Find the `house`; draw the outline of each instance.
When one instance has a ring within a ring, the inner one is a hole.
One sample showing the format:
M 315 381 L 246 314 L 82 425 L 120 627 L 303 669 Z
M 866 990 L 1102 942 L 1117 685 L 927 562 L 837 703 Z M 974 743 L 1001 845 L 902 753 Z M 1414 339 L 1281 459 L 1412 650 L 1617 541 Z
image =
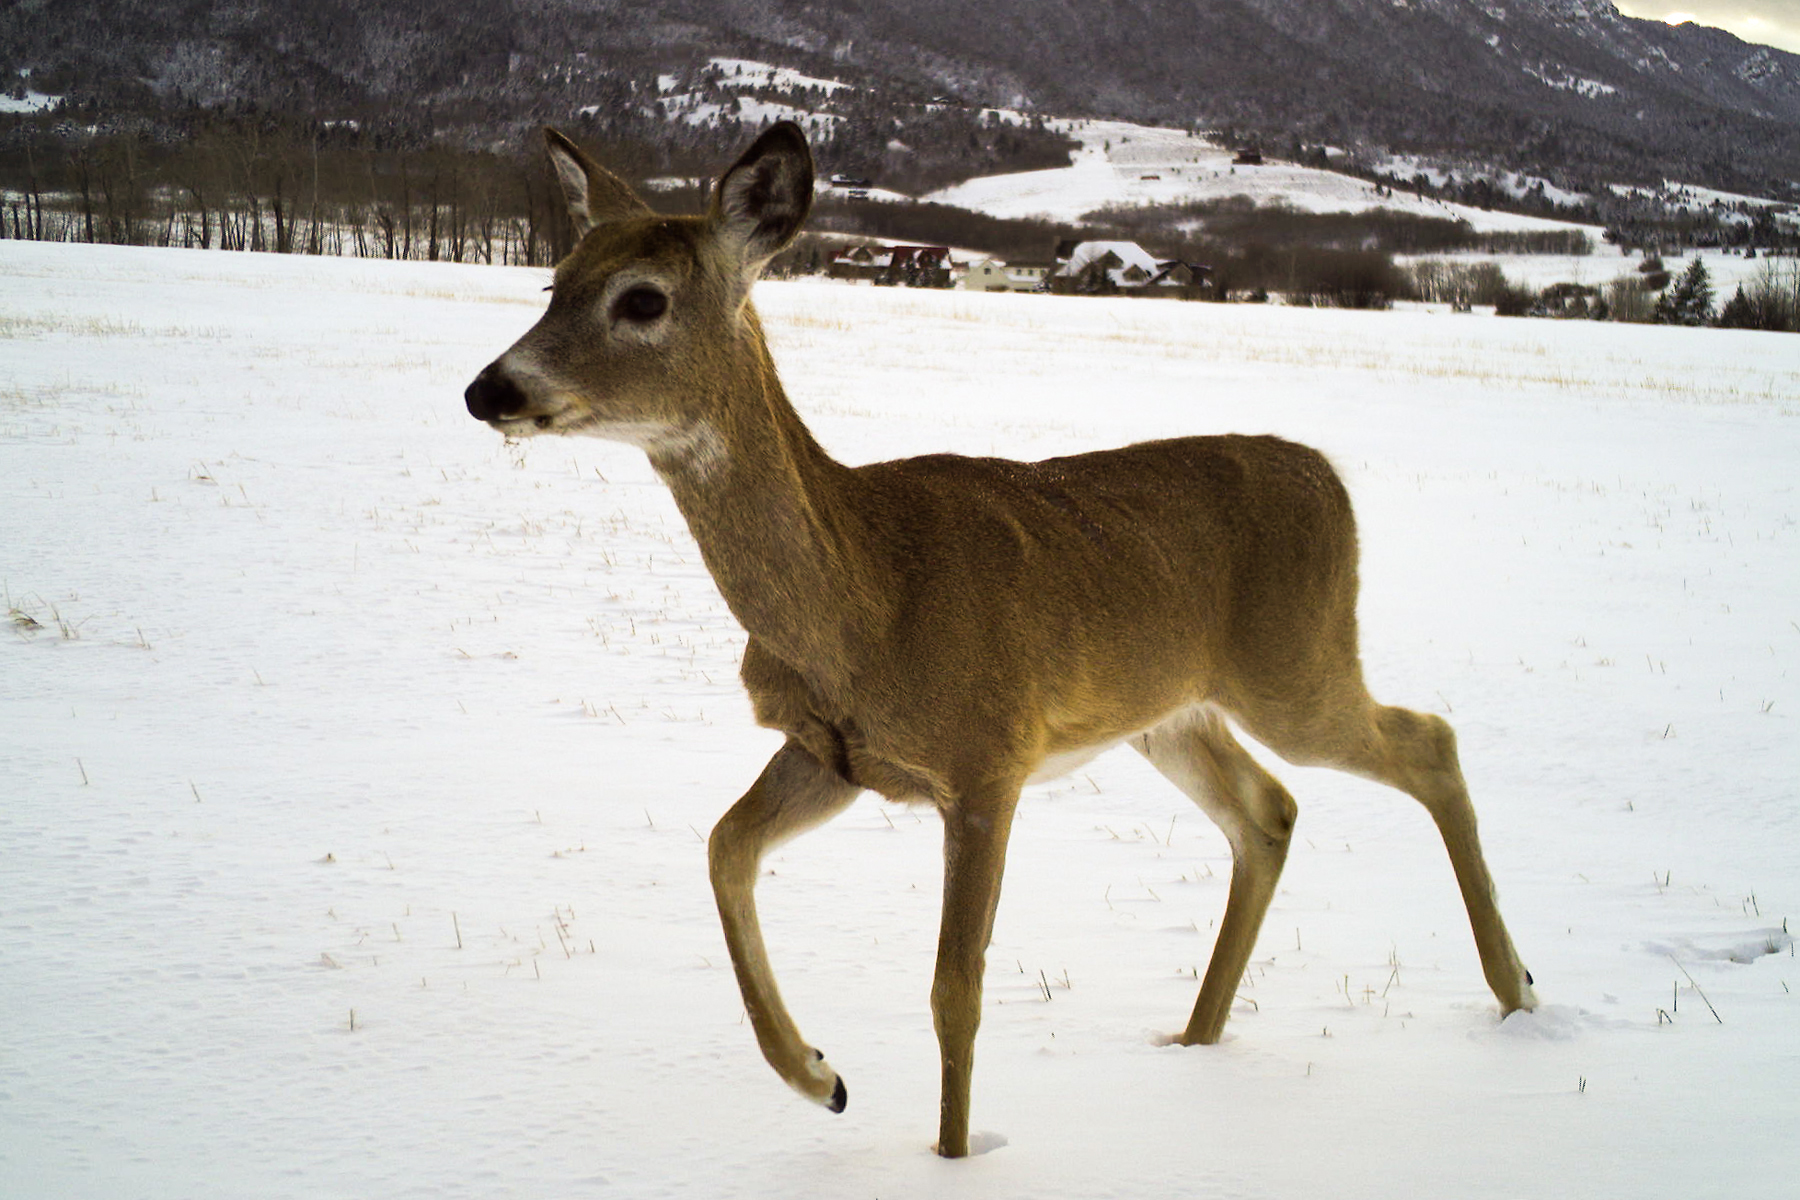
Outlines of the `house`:
M 872 282 L 879 286 L 897 286 L 945 288 L 951 284 L 951 264 L 948 247 L 938 246 L 877 246 L 864 244 L 850 249 L 833 258 L 826 268 L 830 278 Z
M 1079 243 L 1070 248 L 1067 259 L 1060 264 L 1051 280 L 1051 290 L 1080 294 L 1107 294 L 1145 286 L 1162 271 L 1161 264 L 1138 244 L 1124 241 L 1092 241 Z
M 1212 269 L 1210 265 L 1170 260 L 1162 263 L 1160 273 L 1149 282 L 1149 288 L 1178 294 L 1180 298 L 1214 298 L 1211 279 Z
M 828 278 L 850 280 L 872 280 L 877 270 L 876 264 L 878 247 L 867 245 L 858 245 L 840 252 L 828 262 L 826 270 Z
M 1259 149 L 1254 147 L 1246 147 L 1239 150 L 1233 160 L 1233 165 L 1263 165 L 1263 157 Z
M 951 284 L 951 264 L 949 248 L 940 246 L 896 246 L 889 249 L 887 269 L 875 278 L 877 285 L 937 288 L 948 288 Z
M 965 290 L 978 292 L 999 291 L 1028 292 L 1043 289 L 1044 280 L 1053 268 L 1051 264 L 1039 263 L 1006 263 L 996 259 L 986 258 L 977 261 L 970 266 L 961 284 Z
M 964 290 L 975 292 L 1002 291 L 1013 291 L 1011 276 L 1006 272 L 1006 264 L 995 259 L 987 258 L 972 263 L 962 282 Z
M 1082 242 L 1069 247 L 1067 255 L 1050 277 L 1048 290 L 1076 294 L 1111 294 L 1190 299 L 1211 296 L 1211 266 L 1172 260 L 1158 260 L 1134 242 Z

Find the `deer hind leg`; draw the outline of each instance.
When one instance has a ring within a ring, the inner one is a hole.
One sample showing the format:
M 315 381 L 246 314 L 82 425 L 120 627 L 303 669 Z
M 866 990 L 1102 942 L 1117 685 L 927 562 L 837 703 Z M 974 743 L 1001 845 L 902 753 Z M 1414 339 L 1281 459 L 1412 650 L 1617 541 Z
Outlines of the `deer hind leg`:
M 932 1011 L 940 1048 L 942 1074 L 939 1137 L 935 1150 L 944 1157 L 959 1158 L 969 1154 L 969 1127 L 973 1048 L 979 1023 L 986 949 L 991 936 L 1000 891 L 1006 845 L 1017 800 L 1017 787 L 966 796 L 943 808 L 945 827 L 945 882 L 937 959 L 932 990 Z
M 1254 720 L 1245 727 L 1290 762 L 1339 768 L 1394 787 L 1419 800 L 1432 818 L 1444 842 L 1466 908 L 1486 979 L 1505 1014 L 1518 1010 L 1531 1010 L 1537 1003 L 1529 973 L 1523 967 L 1497 907 L 1495 887 L 1479 844 L 1476 817 L 1460 767 L 1453 728 L 1439 716 L 1378 704 L 1357 684 L 1353 692 L 1314 709 L 1302 723 L 1271 722 L 1268 737 Z
M 756 911 L 754 890 L 761 858 L 775 846 L 824 822 L 847 806 L 860 792 L 791 739 L 771 760 L 752 787 L 722 818 L 709 840 L 710 875 L 727 945 L 748 1015 L 765 1058 L 778 1074 L 801 1094 L 835 1112 L 843 1111 L 848 1097 L 842 1080 L 818 1052 L 805 1043 L 782 1001 L 769 962 Z
M 1480 846 L 1476 817 L 1460 767 L 1453 728 L 1439 716 L 1370 703 L 1376 737 L 1357 746 L 1347 768 L 1395 787 L 1416 798 L 1428 811 L 1444 840 L 1468 914 L 1486 980 L 1500 1004 L 1503 1016 L 1516 1010 L 1531 1010 L 1537 1003 L 1530 976 L 1521 962 L 1497 906 L 1496 890 Z
M 1216 710 L 1204 709 L 1181 714 L 1133 740 L 1134 747 L 1206 812 L 1224 832 L 1232 848 L 1234 861 L 1226 908 L 1203 984 L 1188 1025 L 1177 1040 L 1185 1046 L 1218 1042 L 1284 865 L 1297 809 L 1290 794 L 1239 745 Z

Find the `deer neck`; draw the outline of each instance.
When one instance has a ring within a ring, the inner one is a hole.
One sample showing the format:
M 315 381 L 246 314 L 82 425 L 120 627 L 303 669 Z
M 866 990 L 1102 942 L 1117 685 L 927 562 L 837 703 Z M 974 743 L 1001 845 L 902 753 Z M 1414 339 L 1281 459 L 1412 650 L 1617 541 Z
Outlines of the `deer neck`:
M 878 634 L 891 591 L 883 586 L 880 562 L 858 510 L 854 472 L 831 458 L 810 434 L 786 396 L 759 332 L 751 321 L 753 350 L 723 384 L 729 389 L 717 415 L 651 451 L 651 462 L 670 490 L 723 597 L 745 630 L 825 695 L 845 693 L 862 654 Z

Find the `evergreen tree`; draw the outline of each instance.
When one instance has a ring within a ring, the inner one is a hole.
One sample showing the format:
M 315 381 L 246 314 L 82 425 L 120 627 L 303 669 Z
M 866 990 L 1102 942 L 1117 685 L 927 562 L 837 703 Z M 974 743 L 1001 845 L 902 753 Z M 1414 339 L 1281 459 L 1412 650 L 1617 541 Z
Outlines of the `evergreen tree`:
M 1753 329 L 1758 327 L 1757 316 L 1751 303 L 1745 295 L 1741 283 L 1732 298 L 1721 309 L 1717 318 L 1717 326 L 1724 328 Z
M 1724 308 L 1719 309 L 1719 319 L 1716 324 L 1723 329 L 1755 329 L 1757 325 L 1757 315 L 1750 305 L 1750 297 L 1744 296 L 1744 284 L 1737 284 L 1737 292 L 1731 299 L 1724 302 Z
M 1708 273 L 1700 256 L 1696 255 L 1678 280 L 1659 299 L 1656 311 L 1656 323 L 1696 326 L 1708 324 L 1712 318 L 1713 292 Z

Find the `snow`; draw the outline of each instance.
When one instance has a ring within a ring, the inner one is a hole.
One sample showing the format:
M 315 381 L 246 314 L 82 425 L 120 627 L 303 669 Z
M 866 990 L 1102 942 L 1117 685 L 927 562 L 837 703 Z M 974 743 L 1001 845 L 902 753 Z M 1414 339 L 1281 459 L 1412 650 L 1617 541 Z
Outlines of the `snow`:
M 0 113 L 17 114 L 43 111 L 54 107 L 62 102 L 62 97 L 26 89 L 22 97 L 16 97 L 0 94 Z
M 1521 70 L 1554 90 L 1576 92 L 1591 99 L 1614 95 L 1618 88 L 1603 82 L 1575 75 L 1560 66 L 1541 65 L 1537 67 L 1525 66 Z
M 1544 1005 L 1501 1021 L 1482 980 L 1442 847 L 1417 806 L 1372 784 L 1278 765 L 1302 807 L 1293 853 L 1224 1045 L 1188 1050 L 1156 1044 L 1185 1021 L 1223 901 L 1229 852 L 1215 829 L 1135 757 L 1118 752 L 1028 794 L 1014 831 L 975 1075 L 976 1158 L 934 1159 L 937 1071 L 928 1002 L 938 879 L 936 819 L 869 799 L 773 856 L 760 890 L 772 955 L 800 1026 L 848 1078 L 850 1109 L 834 1117 L 793 1097 L 759 1059 L 712 914 L 702 837 L 779 741 L 753 726 L 732 675 L 743 642 L 641 453 L 596 442 L 506 444 L 465 416 L 460 389 L 541 311 L 545 271 L 0 242 L 0 571 L 14 623 L 0 640 L 0 1012 L 0 1195 L 27 1197 L 1281 1197 L 1746 1196 L 1784 1191 L 1800 1068 L 1800 977 L 1787 929 L 1800 901 L 1799 692 L 1800 340 L 1789 335 L 1427 315 L 763 284 L 757 297 L 792 395 L 824 443 L 850 462 L 940 449 L 1037 457 L 1181 432 L 1277 431 L 1326 448 L 1351 484 L 1364 532 L 1364 654 L 1376 693 L 1454 721 L 1506 915 Z
M 1776 223 L 1791 226 L 1800 225 L 1800 219 L 1791 203 L 1718 190 L 1666 179 L 1659 191 L 1629 185 L 1608 185 L 1613 194 L 1628 200 L 1644 200 L 1680 211 L 1714 215 L 1724 221 L 1748 225 L 1752 220 L 1743 210 L 1772 209 Z
M 680 78 L 667 74 L 657 76 L 660 113 L 685 120 L 689 125 L 706 125 L 728 120 L 755 128 L 781 120 L 792 120 L 804 125 L 814 136 L 827 135 L 844 117 L 743 95 L 731 96 L 726 103 L 704 100 L 700 93 L 675 93 Z M 817 89 L 828 96 L 850 86 L 841 82 L 808 76 L 792 69 L 750 60 L 714 57 L 707 64 L 721 73 L 720 84 L 726 88 L 765 88 L 788 92 L 798 89 Z
M 776 102 L 762 100 L 748 96 L 731 96 L 729 104 L 701 100 L 697 94 L 688 93 L 666 98 L 659 102 L 664 113 L 671 117 L 678 117 L 695 126 L 716 124 L 722 120 L 729 120 L 755 128 L 781 120 L 790 120 L 800 123 L 816 136 L 844 120 L 840 115 L 817 113 Z
M 831 94 L 851 86 L 841 81 L 810 76 L 790 68 L 777 66 L 753 60 L 714 57 L 708 60 L 710 66 L 718 69 L 724 77 L 723 82 L 728 86 L 767 87 L 789 90 L 796 88 L 812 88 Z
M 1590 198 L 1585 194 L 1561 188 L 1546 178 L 1521 172 L 1502 171 L 1473 176 L 1465 172 L 1463 178 L 1488 177 L 1495 186 L 1517 200 L 1535 191 L 1559 205 L 1570 206 L 1584 203 Z M 1454 173 L 1419 155 L 1387 155 L 1374 164 L 1374 170 L 1392 178 L 1403 189 L 1418 175 L 1424 175 L 1433 187 L 1442 187 Z
M 1027 113 L 1019 109 L 1003 108 L 984 108 L 980 110 L 980 115 L 983 120 L 1019 127 L 1029 125 L 1031 118 Z
M 1616 196 L 1628 200 L 1640 200 L 1675 207 L 1698 210 L 1712 207 L 1743 204 L 1758 207 L 1772 207 L 1778 205 L 1776 201 L 1723 192 L 1666 179 L 1660 189 L 1654 189 L 1625 184 L 1610 184 L 1607 189 Z
M 1233 165 L 1235 152 L 1179 129 L 1153 128 L 1121 121 L 1049 121 L 1081 142 L 1070 166 L 972 179 L 928 195 L 924 199 L 1008 218 L 1038 217 L 1071 222 L 1108 206 L 1138 206 L 1249 197 L 1261 205 L 1279 202 L 1310 212 L 1361 212 L 1377 208 L 1469 222 L 1476 231 L 1585 229 L 1598 238 L 1598 230 L 1560 220 L 1483 210 L 1392 190 L 1390 195 L 1378 195 L 1375 184 L 1349 176 L 1272 159 L 1259 166 Z

